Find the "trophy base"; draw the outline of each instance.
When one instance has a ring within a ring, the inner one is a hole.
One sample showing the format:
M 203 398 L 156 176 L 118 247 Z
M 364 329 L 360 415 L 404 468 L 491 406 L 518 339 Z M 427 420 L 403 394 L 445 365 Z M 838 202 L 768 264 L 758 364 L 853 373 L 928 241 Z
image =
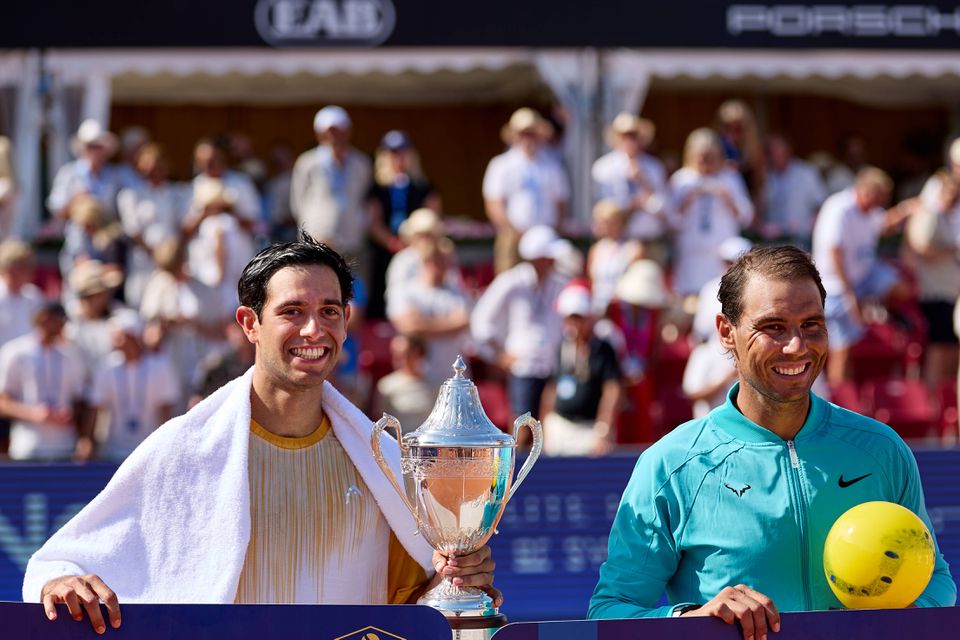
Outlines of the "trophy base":
M 490 615 L 473 615 L 457 616 L 445 615 L 452 630 L 452 640 L 490 640 L 496 631 L 507 624 L 507 616 L 497 613 Z
M 493 600 L 483 591 L 474 587 L 456 587 L 447 579 L 446 579 L 419 598 L 417 604 L 430 606 L 439 610 L 447 617 L 475 616 L 486 617 L 495 616 L 497 612 L 493 605 Z

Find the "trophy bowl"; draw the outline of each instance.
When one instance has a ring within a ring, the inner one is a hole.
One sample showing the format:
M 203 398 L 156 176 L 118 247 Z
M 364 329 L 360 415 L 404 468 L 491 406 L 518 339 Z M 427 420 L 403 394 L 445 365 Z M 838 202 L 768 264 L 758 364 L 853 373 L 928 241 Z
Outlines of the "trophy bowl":
M 375 425 L 370 438 L 374 457 L 415 518 L 420 532 L 433 548 L 448 557 L 466 555 L 482 548 L 494 533 L 506 505 L 538 458 L 542 447 L 542 430 L 540 424 L 528 413 L 514 421 L 514 434 L 523 425 L 531 429 L 534 445 L 514 482 L 516 439 L 493 425 L 484 413 L 475 384 L 463 376 L 466 366 L 459 356 L 454 365 L 454 376 L 443 382 L 436 402 L 426 421 L 415 431 L 402 436 L 399 421 L 386 413 Z M 450 619 L 465 616 L 498 616 L 491 598 L 479 588 L 458 587 L 447 577 L 441 583 L 423 595 L 418 602 L 438 609 Z M 395 429 L 400 445 L 403 488 L 391 471 L 380 450 L 380 436 L 385 429 Z

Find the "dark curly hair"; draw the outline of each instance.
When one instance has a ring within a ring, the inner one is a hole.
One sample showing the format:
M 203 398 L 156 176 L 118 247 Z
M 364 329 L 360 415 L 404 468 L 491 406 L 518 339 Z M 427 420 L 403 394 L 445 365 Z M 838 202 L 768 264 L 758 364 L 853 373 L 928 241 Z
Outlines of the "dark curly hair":
M 267 285 L 271 277 L 283 267 L 302 265 L 326 265 L 335 272 L 340 285 L 342 302 L 345 307 L 352 299 L 354 294 L 353 275 L 349 263 L 336 251 L 324 243 L 316 240 L 301 229 L 295 241 L 275 244 L 263 249 L 246 265 L 238 283 L 239 304 L 253 309 L 259 319 L 266 299 Z

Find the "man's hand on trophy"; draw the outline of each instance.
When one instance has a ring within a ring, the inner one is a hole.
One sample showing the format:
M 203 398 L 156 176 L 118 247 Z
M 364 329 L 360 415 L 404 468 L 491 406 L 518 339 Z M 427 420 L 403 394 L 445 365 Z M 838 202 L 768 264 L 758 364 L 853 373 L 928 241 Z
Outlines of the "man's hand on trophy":
M 449 558 L 434 550 L 432 561 L 437 572 L 432 581 L 429 588 L 437 585 L 445 577 L 449 577 L 456 587 L 476 587 L 480 589 L 493 599 L 493 607 L 501 607 L 503 600 L 502 593 L 493 586 L 495 563 L 492 559 L 490 547 L 486 545 L 477 551 L 467 555 Z

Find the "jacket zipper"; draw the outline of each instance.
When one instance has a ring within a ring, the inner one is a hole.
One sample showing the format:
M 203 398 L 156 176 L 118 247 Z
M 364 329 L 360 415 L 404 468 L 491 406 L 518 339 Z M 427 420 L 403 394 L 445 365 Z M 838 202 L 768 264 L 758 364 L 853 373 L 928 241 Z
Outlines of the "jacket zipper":
M 811 606 L 809 566 L 809 553 L 807 537 L 807 523 L 804 494 L 802 488 L 799 459 L 793 439 L 786 442 L 792 471 L 791 478 L 797 501 L 798 516 L 797 520 L 800 536 L 803 588 L 803 596 L 805 604 L 805 610 L 810 610 Z

